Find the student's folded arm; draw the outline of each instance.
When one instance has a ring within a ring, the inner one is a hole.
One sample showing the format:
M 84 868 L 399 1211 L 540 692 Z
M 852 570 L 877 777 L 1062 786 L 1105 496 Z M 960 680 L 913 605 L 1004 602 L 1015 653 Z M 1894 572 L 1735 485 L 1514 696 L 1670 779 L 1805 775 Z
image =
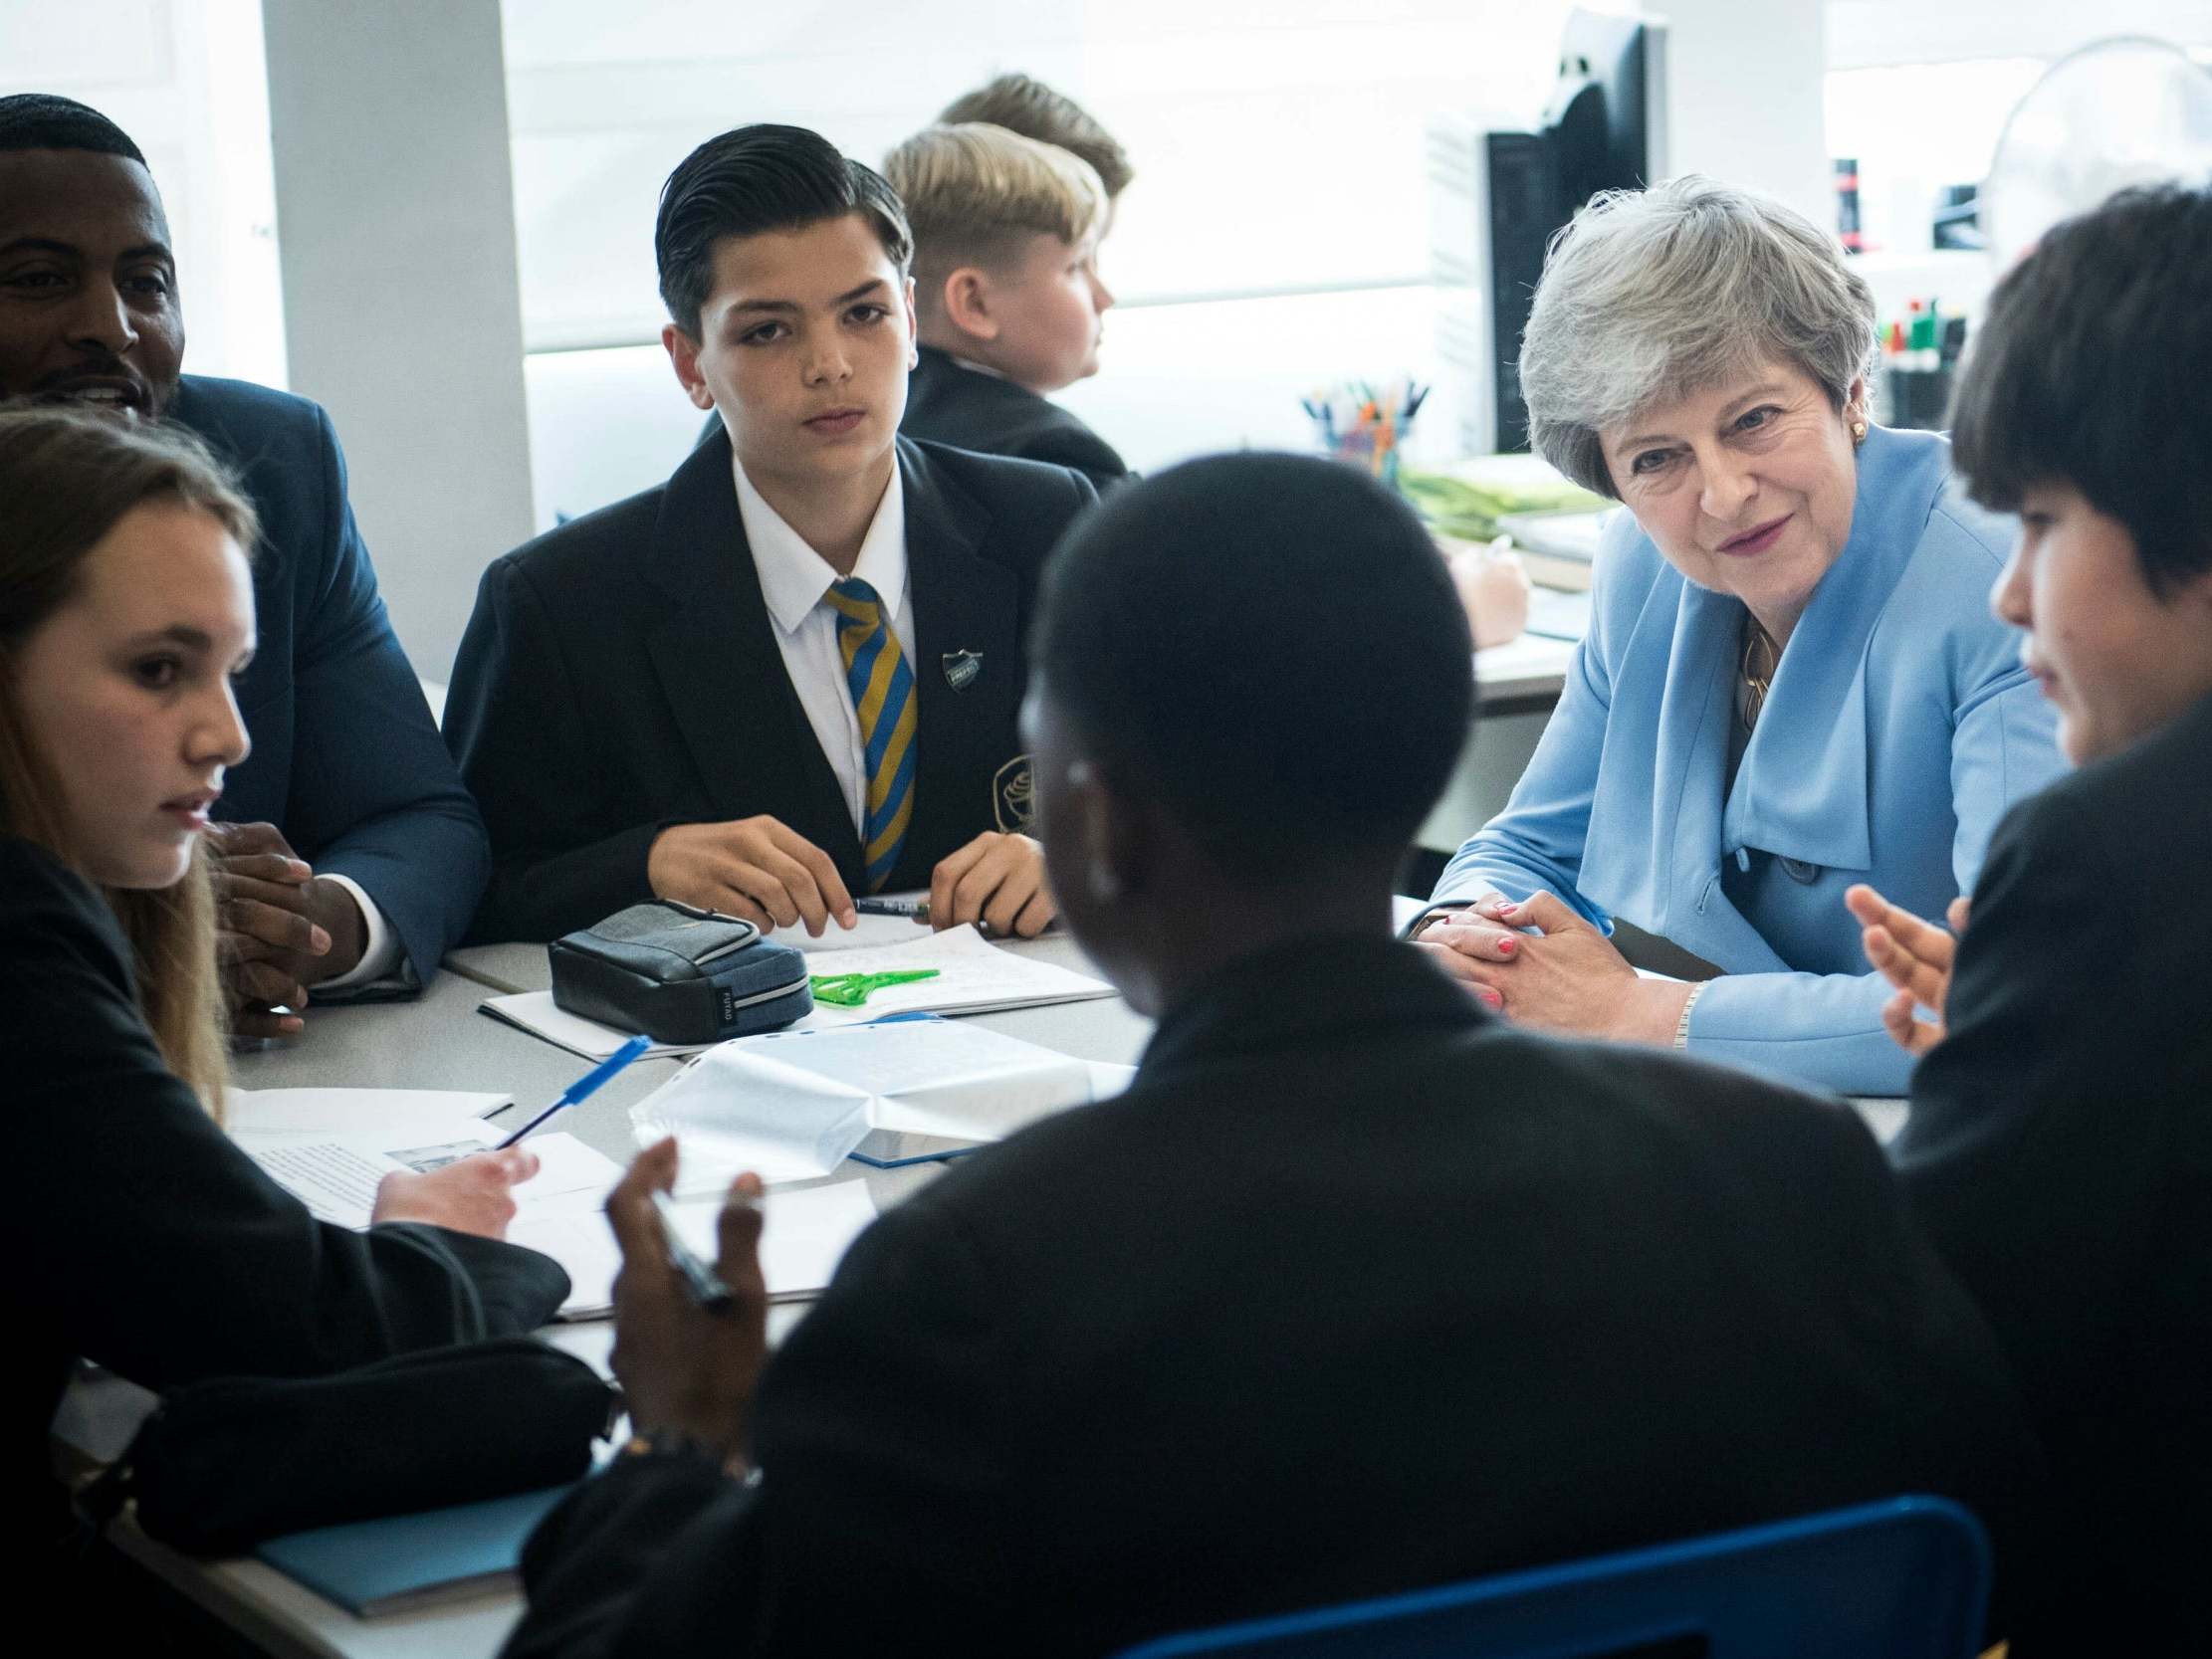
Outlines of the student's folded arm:
M 929 1213 L 925 1195 L 883 1218 L 853 1246 L 829 1290 L 769 1365 L 755 1413 L 759 1484 L 742 1490 L 695 1458 L 653 1456 L 597 1478 L 549 1519 L 524 1559 L 530 1608 L 506 1651 L 509 1659 L 899 1652 L 949 1630 L 993 1631 L 1018 1649 L 996 1613 L 1015 1601 L 1005 1544 L 1025 1527 L 1014 1490 L 1029 1431 L 1017 1355 L 985 1303 L 993 1281 L 954 1224 Z
M 647 855 L 664 822 L 621 822 L 630 805 L 599 759 L 599 723 L 589 718 L 532 575 L 509 557 L 488 566 L 456 660 L 444 735 L 483 813 L 493 847 L 491 882 L 469 936 L 479 940 L 550 939 L 649 898 Z
M 1691 1011 L 1687 1032 L 1687 1051 L 1705 1060 L 1755 1067 L 1840 1094 L 1884 1097 L 1903 1095 L 1911 1072 L 1912 1058 L 1894 1044 L 1883 1027 L 1880 1012 L 1893 991 L 1880 973 L 1854 975 L 1802 972 L 1728 974 L 1706 982 Z
M 341 875 L 359 884 L 397 933 L 417 984 L 432 978 L 446 949 L 460 940 L 481 896 L 489 867 L 489 848 L 482 819 L 439 735 L 418 679 L 394 634 L 346 496 L 343 459 L 326 415 L 317 409 L 323 479 L 320 579 L 313 591 L 301 594 L 294 648 L 294 743 L 284 831 L 297 852 L 324 873 Z
M 189 1089 L 166 1069 L 132 1002 L 118 940 L 85 910 L 90 897 L 55 866 L 31 893 L 12 878 L 9 943 L 0 953 L 0 1043 L 10 1077 L 9 1109 L 26 1171 L 0 1222 L 16 1272 L 16 1304 L 75 1350 L 156 1388 L 209 1374 L 313 1374 L 404 1350 L 528 1329 L 552 1315 L 566 1289 L 560 1268 L 535 1253 L 426 1226 L 380 1227 L 361 1233 L 319 1222 L 226 1138 Z
M 1572 656 L 1560 702 L 1504 810 L 1465 842 L 1446 867 L 1432 897 L 1436 902 L 1470 901 L 1493 889 L 1518 902 L 1546 890 L 1610 934 L 1611 918 L 1579 894 L 1578 885 L 1611 705 L 1611 685 L 1600 642 L 1595 635 L 1578 645 Z

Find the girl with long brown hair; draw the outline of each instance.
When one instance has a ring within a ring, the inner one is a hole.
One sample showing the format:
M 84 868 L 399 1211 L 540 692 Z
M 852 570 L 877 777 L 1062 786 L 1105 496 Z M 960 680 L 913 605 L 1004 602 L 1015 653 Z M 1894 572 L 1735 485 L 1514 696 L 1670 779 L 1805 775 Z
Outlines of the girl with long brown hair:
M 0 1100 L 19 1176 L 0 1210 L 0 1249 L 16 1268 L 0 1298 L 0 1322 L 31 1335 L 0 1382 L 1 1532 L 43 1505 L 50 1535 L 68 1530 L 46 1453 L 46 1432 L 73 1356 L 84 1355 L 155 1388 L 214 1373 L 313 1374 L 403 1350 L 531 1328 L 552 1315 L 567 1289 L 555 1263 L 500 1241 L 514 1209 L 508 1188 L 537 1169 L 527 1151 L 480 1154 L 428 1174 L 388 1177 L 366 1233 L 322 1224 L 224 1137 L 216 1121 L 225 1077 L 212 906 L 199 843 L 225 776 L 250 747 L 230 682 L 253 652 L 252 512 L 219 467 L 187 439 L 115 416 L 31 407 L 0 410 Z

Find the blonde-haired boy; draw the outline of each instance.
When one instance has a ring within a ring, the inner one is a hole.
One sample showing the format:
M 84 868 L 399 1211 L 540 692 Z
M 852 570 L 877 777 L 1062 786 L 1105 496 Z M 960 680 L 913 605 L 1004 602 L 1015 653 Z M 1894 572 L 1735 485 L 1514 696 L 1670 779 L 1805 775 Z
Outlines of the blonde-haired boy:
M 904 202 L 913 230 L 919 365 L 913 373 L 902 431 L 910 437 L 1076 468 L 1102 486 L 1127 474 L 1121 458 L 1079 419 L 1044 396 L 1097 371 L 1101 317 L 1114 300 L 1098 276 L 1095 251 L 1108 214 L 1108 194 L 1095 169 L 1071 152 L 984 122 L 929 126 L 891 150 L 883 171 Z

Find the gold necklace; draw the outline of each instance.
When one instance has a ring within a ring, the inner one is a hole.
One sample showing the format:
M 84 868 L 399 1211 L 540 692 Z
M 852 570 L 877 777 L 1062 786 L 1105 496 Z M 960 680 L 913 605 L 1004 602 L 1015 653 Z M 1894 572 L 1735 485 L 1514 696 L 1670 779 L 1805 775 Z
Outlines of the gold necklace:
M 1746 733 L 1754 729 L 1770 689 L 1772 680 L 1778 666 L 1779 650 L 1761 625 L 1747 611 L 1740 666 L 1744 692 L 1740 708 L 1741 723 Z

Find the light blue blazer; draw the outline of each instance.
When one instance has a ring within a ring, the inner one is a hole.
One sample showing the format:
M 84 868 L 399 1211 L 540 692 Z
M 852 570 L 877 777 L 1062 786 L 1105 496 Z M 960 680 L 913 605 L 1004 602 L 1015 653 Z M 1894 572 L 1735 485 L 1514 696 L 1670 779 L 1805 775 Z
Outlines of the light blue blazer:
M 2060 772 L 2053 711 L 2019 665 L 2019 636 L 1992 616 L 1987 595 L 2008 551 L 2012 521 L 1976 510 L 1948 472 L 1948 441 L 1932 434 L 1873 429 L 1861 449 L 1852 534 L 1791 635 L 1732 788 L 1723 794 L 1744 606 L 1684 579 L 1625 511 L 1608 526 L 1597 567 L 1591 632 L 1574 656 L 1560 705 L 1506 809 L 1461 848 L 1437 887 L 1438 900 L 1471 898 L 1492 887 L 1516 900 L 1547 889 L 1609 932 L 1618 916 L 1725 969 L 1698 998 L 1689 1024 L 1689 1050 L 1705 1058 L 1757 1066 L 1846 1094 L 1902 1095 L 1910 1064 L 1880 1024 L 1888 986 L 1866 968 L 1859 926 L 1842 905 L 1845 888 L 1864 880 L 1916 914 L 1934 917 L 1972 885 L 1997 819 Z M 1749 849 L 1773 853 L 1740 911 L 1722 891 L 1722 860 L 1750 868 Z

